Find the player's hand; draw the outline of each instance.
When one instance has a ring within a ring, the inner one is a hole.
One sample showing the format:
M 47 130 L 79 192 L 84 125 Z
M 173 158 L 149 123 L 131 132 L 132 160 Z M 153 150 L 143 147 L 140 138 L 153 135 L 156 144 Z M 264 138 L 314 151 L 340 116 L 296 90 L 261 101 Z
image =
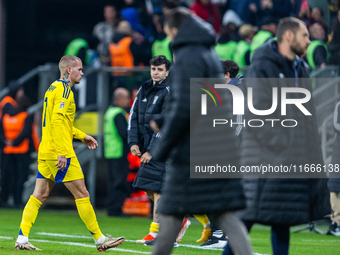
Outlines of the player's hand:
M 67 162 L 66 156 L 60 156 L 59 154 L 58 159 L 58 161 L 56 165 L 55 166 L 59 169 L 57 170 L 62 170 L 62 171 L 66 168 Z
M 146 152 L 141 156 L 141 163 L 149 163 L 152 157 L 150 153 Z
M 141 151 L 140 153 L 139 146 L 137 145 L 132 145 L 130 149 L 131 153 L 136 156 L 140 157 L 141 155 Z
M 159 127 L 155 121 L 153 120 L 150 121 L 150 126 L 155 133 L 157 133 L 161 131 Z
M 94 148 L 98 147 L 98 143 L 97 142 L 92 136 L 86 135 L 83 141 L 82 142 L 87 145 L 89 149 L 96 149 Z

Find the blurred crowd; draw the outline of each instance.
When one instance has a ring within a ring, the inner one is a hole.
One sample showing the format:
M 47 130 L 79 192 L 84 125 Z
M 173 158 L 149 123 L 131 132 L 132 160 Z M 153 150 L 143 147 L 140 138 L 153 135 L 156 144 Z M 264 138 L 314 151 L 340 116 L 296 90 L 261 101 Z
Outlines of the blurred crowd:
M 172 51 L 170 42 L 163 30 L 164 17 L 172 9 L 179 7 L 187 7 L 198 16 L 212 25 L 216 36 L 216 50 L 221 60 L 230 59 L 235 61 L 241 68 L 251 64 L 251 58 L 255 50 L 259 47 L 269 38 L 275 36 L 276 29 L 278 22 L 281 18 L 290 16 L 299 18 L 305 22 L 309 31 L 312 43 L 305 55 L 305 59 L 313 69 L 317 66 L 323 67 L 327 64 L 336 65 L 340 64 L 339 56 L 340 52 L 340 16 L 338 0 L 321 1 L 311 0 L 244 0 L 240 1 L 232 0 L 120 0 L 107 4 L 103 9 L 104 21 L 99 22 L 93 29 L 92 35 L 87 35 L 73 40 L 67 48 L 65 54 L 76 55 L 82 59 L 85 64 L 94 66 L 105 65 L 115 67 L 147 66 L 151 57 L 162 54 L 172 61 Z

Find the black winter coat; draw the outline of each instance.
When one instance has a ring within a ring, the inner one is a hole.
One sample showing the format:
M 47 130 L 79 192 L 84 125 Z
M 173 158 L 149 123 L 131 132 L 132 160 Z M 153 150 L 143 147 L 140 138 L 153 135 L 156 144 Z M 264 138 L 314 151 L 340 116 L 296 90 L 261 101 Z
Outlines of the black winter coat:
M 246 126 L 242 132 L 241 159 L 241 165 L 259 166 L 260 164 L 273 166 L 288 165 L 321 164 L 323 163 L 315 115 L 315 108 L 312 99 L 304 105 L 313 116 L 306 116 L 292 104 L 290 109 L 287 105 L 287 116 L 281 116 L 281 105 L 280 94 L 278 94 L 278 108 L 271 116 L 259 116 L 252 114 L 246 106 L 245 119 L 294 119 L 298 121 L 298 125 L 293 128 L 284 128 L 279 124 L 273 128 L 266 124 L 260 128 L 251 128 Z M 330 212 L 329 201 L 329 193 L 326 187 L 327 179 L 268 179 L 244 179 L 244 186 L 247 202 L 247 209 L 240 214 L 243 219 L 269 225 L 277 224 L 296 225 L 319 219 Z M 276 42 L 272 39 L 255 52 L 251 69 L 248 74 L 249 78 L 292 78 L 297 77 L 301 78 L 308 77 L 308 71 L 306 63 L 299 57 L 293 62 L 280 54 L 277 50 Z M 287 83 L 282 79 L 282 84 L 278 79 L 274 85 L 273 82 L 261 83 L 246 81 L 246 87 L 253 86 L 253 104 L 255 109 L 269 109 L 272 104 L 272 87 L 278 87 L 279 92 L 281 86 L 297 86 L 302 87 L 311 91 L 311 87 L 307 79 Z M 292 93 L 291 97 L 296 97 L 296 93 Z
M 166 106 L 165 100 L 171 91 L 168 85 L 168 79 L 154 85 L 152 79 L 150 79 L 141 86 L 138 92 L 131 110 L 128 125 L 128 143 L 130 148 L 133 145 L 138 145 L 142 154 L 148 151 L 152 156 L 151 150 L 158 141 L 161 134 L 159 133 L 155 134 L 150 126 L 150 121 L 159 117 L 165 112 Z M 165 170 L 165 163 L 156 161 L 153 157 L 150 162 L 146 164 L 142 163 L 134 183 L 133 186 L 143 190 L 151 190 L 159 193 L 161 190 L 163 182 Z
M 338 102 L 335 108 L 334 113 L 334 117 L 333 122 L 336 133 L 336 139 L 333 148 L 332 161 L 330 162 L 334 165 L 333 166 L 336 164 L 340 165 L 340 113 L 340 102 Z M 340 193 L 340 182 L 339 173 L 330 173 L 330 177 L 331 177 L 328 182 L 329 191 L 331 192 Z M 338 177 L 336 178 L 331 178 L 333 177 Z
M 194 146 L 190 147 L 190 132 L 199 132 L 199 124 L 190 127 L 190 78 L 223 78 L 222 67 L 212 47 L 215 43 L 213 29 L 204 22 L 190 17 L 181 25 L 173 42 L 173 47 L 176 58 L 176 62 L 171 70 L 171 91 L 167 113 L 165 117 L 160 140 L 152 154 L 157 160 L 164 161 L 169 158 L 166 178 L 159 207 L 160 213 L 173 215 L 190 213 L 194 214 L 215 213 L 240 209 L 244 207 L 245 203 L 241 184 L 239 179 L 198 179 L 190 178 L 190 162 L 191 148 L 202 155 L 207 151 L 222 151 L 215 144 L 221 144 L 218 136 L 214 136 L 203 146 L 199 148 Z M 230 129 L 229 137 L 233 138 L 225 152 L 230 154 L 226 156 L 235 162 L 238 158 L 236 144 L 235 131 Z M 204 135 L 208 135 L 208 133 L 201 130 Z
M 169 88 L 168 78 L 161 83 L 156 83 L 153 87 L 153 81 L 151 79 L 142 84 L 138 92 L 130 112 L 128 131 L 128 143 L 130 148 L 133 145 L 138 145 L 142 153 L 151 151 L 151 149 L 158 137 L 150 127 L 150 121 L 154 119 L 159 118 L 164 113 L 166 108 L 165 99 L 170 92 L 170 86 Z

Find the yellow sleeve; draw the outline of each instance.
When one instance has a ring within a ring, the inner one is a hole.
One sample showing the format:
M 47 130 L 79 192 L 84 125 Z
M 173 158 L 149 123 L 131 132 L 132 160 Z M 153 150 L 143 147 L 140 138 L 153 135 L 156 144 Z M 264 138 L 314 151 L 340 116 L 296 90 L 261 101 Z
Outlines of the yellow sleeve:
M 51 121 L 51 129 L 52 137 L 54 144 L 55 144 L 58 155 L 62 155 L 63 156 L 67 155 L 66 149 L 64 145 L 64 124 L 65 114 L 66 109 L 68 109 L 70 102 L 71 101 L 67 99 L 67 88 L 63 90 L 57 90 L 55 93 L 54 103 L 52 112 Z
M 73 128 L 73 138 L 79 139 L 79 140 L 83 141 L 86 135 L 85 133 L 78 129 L 74 127 Z

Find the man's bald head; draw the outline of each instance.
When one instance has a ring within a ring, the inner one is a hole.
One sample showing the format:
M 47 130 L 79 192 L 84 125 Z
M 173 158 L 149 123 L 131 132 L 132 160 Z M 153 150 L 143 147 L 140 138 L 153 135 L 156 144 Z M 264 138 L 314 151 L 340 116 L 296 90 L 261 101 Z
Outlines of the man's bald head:
M 130 93 L 127 89 L 123 88 L 118 88 L 114 91 L 113 96 L 113 101 L 114 105 L 115 105 L 124 109 L 128 107 L 129 105 Z
M 72 67 L 76 66 L 77 61 L 80 61 L 81 63 L 81 59 L 75 56 L 71 55 L 66 55 L 62 57 L 59 62 L 59 69 L 61 73 L 64 73 L 67 67 Z

